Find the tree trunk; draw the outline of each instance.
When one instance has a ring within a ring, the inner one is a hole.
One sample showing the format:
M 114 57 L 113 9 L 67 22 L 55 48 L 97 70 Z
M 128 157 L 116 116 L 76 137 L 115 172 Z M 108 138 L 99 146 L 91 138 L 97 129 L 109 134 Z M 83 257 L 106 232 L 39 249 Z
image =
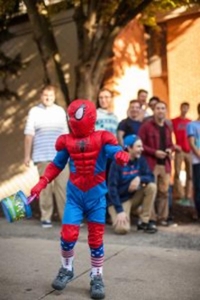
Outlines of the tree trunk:
M 94 102 L 96 102 L 97 94 L 100 88 L 101 84 L 101 82 L 95 82 L 94 78 L 91 76 L 90 71 L 87 66 L 88 65 L 84 65 L 80 66 L 77 66 L 75 70 L 76 70 L 76 81 L 75 98 L 89 99 L 90 100 Z
M 98 91 L 103 84 L 103 80 L 109 63 L 111 62 L 113 55 L 112 49 L 114 40 L 122 28 L 126 26 L 135 16 L 146 8 L 154 0 L 144 0 L 140 2 L 136 6 L 131 8 L 128 1 L 121 1 L 116 9 L 106 23 L 103 16 L 99 17 L 99 11 L 103 10 L 102 5 L 106 4 L 99 0 L 92 0 L 88 2 L 87 10 L 86 8 L 85 10 L 84 1 L 80 1 L 75 7 L 74 19 L 76 24 L 77 32 L 79 55 L 79 63 L 76 68 L 76 97 L 86 97 L 93 101 L 96 100 Z
M 58 87 L 58 92 L 57 103 L 63 106 L 69 105 L 70 101 L 68 89 L 61 66 L 60 59 L 59 51 L 56 43 L 51 25 L 49 19 L 47 10 L 45 4 L 43 0 L 24 0 L 25 5 L 26 5 L 29 18 L 33 31 L 35 41 L 37 45 L 40 56 L 43 64 L 44 72 L 44 84 L 52 84 Z
M 117 29 L 109 36 L 108 41 L 106 38 L 100 41 L 98 50 L 92 55 L 90 57 L 86 62 L 80 59 L 80 63 L 76 67 L 76 84 L 75 95 L 80 98 L 84 97 L 96 103 L 98 93 L 103 84 L 104 77 L 107 70 L 109 64 L 112 60 L 113 56 L 113 50 L 112 52 L 113 44 L 114 40 L 120 30 Z M 85 46 L 88 47 L 88 45 Z M 83 52 L 84 54 L 84 49 Z

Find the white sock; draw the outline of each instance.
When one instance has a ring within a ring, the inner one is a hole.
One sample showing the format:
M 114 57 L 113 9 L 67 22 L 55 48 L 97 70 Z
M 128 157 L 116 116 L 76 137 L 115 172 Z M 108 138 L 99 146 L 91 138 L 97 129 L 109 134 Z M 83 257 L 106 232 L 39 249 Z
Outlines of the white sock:
M 69 270 L 72 271 L 73 267 L 74 254 L 74 250 L 73 249 L 69 251 L 66 251 L 62 250 L 61 262 L 64 269 L 65 268 Z
M 92 267 L 91 271 L 91 275 L 90 275 L 92 279 L 94 277 L 92 276 L 97 276 L 98 275 L 103 276 L 103 267 Z

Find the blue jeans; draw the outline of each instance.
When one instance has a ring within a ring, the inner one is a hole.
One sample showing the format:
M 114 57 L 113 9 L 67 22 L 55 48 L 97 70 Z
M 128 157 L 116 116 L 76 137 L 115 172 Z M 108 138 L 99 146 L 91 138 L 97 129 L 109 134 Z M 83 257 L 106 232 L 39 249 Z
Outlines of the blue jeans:
M 200 163 L 196 164 L 193 164 L 193 179 L 194 195 L 194 201 L 197 212 L 199 217 L 200 217 L 200 180 L 199 182 L 200 176 Z

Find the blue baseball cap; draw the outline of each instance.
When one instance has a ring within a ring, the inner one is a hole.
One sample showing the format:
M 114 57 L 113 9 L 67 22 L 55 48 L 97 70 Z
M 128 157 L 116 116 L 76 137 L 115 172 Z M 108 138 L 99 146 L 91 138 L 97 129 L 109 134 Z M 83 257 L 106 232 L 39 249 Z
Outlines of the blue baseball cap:
M 136 141 L 140 139 L 139 136 L 132 134 L 133 135 L 129 135 L 125 137 L 123 141 L 124 141 L 124 148 L 128 148 L 126 147 L 131 146 L 129 147 L 133 146 Z

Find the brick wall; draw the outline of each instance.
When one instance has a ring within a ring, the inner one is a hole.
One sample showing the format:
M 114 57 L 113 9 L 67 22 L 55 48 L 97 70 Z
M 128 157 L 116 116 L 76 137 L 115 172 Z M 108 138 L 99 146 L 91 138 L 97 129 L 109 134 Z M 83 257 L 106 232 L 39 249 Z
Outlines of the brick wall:
M 197 116 L 196 107 L 200 100 L 200 94 L 199 90 L 200 84 L 200 13 L 185 17 L 181 17 L 167 21 L 167 55 L 168 73 L 169 95 L 169 105 L 171 118 L 179 114 L 179 106 L 181 102 L 186 101 L 191 104 L 190 117 L 194 120 Z
M 127 116 L 127 111 L 128 105 L 130 100 L 137 98 L 137 91 L 140 89 L 146 89 L 149 93 L 150 98 L 152 94 L 151 83 L 149 79 L 149 73 L 147 57 L 147 44 L 145 39 L 145 35 L 144 28 L 138 19 L 134 19 L 123 29 L 121 31 L 115 40 L 113 48 L 114 55 L 113 59 L 112 68 L 112 75 L 106 83 L 107 87 L 114 91 L 115 95 L 114 100 L 114 112 L 118 117 L 119 121 Z

